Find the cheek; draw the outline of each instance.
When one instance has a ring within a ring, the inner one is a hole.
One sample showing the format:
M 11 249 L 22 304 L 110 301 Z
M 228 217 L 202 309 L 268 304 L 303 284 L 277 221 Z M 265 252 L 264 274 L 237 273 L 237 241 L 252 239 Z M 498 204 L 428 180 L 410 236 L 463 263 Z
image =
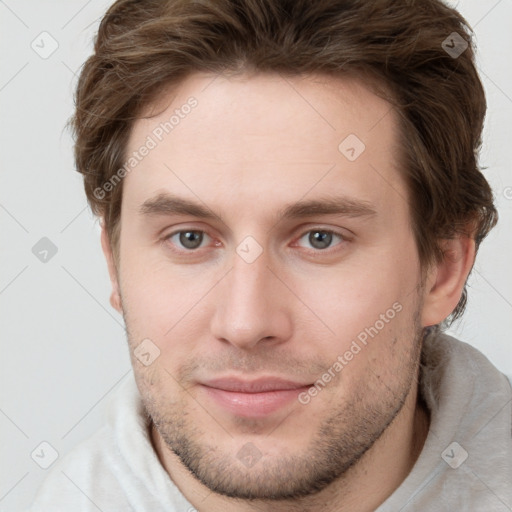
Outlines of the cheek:
M 188 283 L 186 288 L 178 273 L 171 273 L 168 267 L 151 257 L 151 253 L 143 248 L 138 248 L 132 251 L 126 251 L 122 254 L 121 279 L 121 291 L 131 322 L 135 326 L 146 330 L 145 335 L 149 337 L 151 335 L 161 338 L 165 335 L 185 312 L 187 301 L 187 296 L 193 292 L 193 281 Z
M 314 313 L 303 308 L 304 314 L 310 317 L 308 330 L 314 333 L 315 344 L 313 348 L 317 354 L 321 353 L 324 361 L 334 363 L 340 355 L 345 355 L 353 371 L 363 371 L 365 365 L 376 359 L 386 360 L 394 357 L 396 340 L 408 342 L 413 334 L 414 317 L 417 307 L 417 269 L 415 265 L 414 253 L 407 259 L 393 253 L 379 250 L 373 259 L 369 256 L 363 261 L 362 257 L 357 263 L 330 269 L 319 269 L 315 272 L 311 272 L 295 281 L 297 294 Z
M 148 339 L 157 346 L 159 355 L 153 369 L 145 368 L 135 359 L 134 364 L 140 371 L 151 375 L 166 371 L 175 375 L 181 361 L 188 360 L 199 352 L 199 341 L 205 338 L 208 326 L 204 308 L 208 305 L 207 293 L 212 285 L 209 281 L 182 275 L 176 271 L 171 272 L 169 268 L 160 263 L 150 264 L 139 258 L 125 258 L 125 264 L 121 271 L 121 287 L 125 317 L 132 353 L 142 341 Z M 154 375 L 149 380 L 155 381 Z
M 347 272 L 340 268 L 328 273 L 316 274 L 311 273 L 296 284 L 297 294 L 303 301 L 316 314 L 319 324 L 322 328 L 330 327 L 331 334 L 346 339 L 357 335 L 358 331 L 374 324 L 384 315 L 391 320 L 395 318 L 397 309 L 402 309 L 395 304 L 399 302 L 403 308 L 403 302 L 411 300 L 411 291 L 414 287 L 413 280 L 407 278 L 396 270 L 380 270 L 372 272 L 367 270 L 360 272 L 351 271 Z M 313 288 L 310 283 L 316 283 Z

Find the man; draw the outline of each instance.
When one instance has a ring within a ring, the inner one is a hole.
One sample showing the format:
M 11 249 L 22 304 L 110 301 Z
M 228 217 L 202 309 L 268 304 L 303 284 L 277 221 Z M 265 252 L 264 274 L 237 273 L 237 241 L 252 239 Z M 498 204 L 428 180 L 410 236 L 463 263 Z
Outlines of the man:
M 93 53 L 81 72 L 72 124 L 76 135 L 75 157 L 92 208 L 102 221 L 102 243 L 112 282 L 111 305 L 124 315 L 135 379 L 126 383 L 113 401 L 107 426 L 62 460 L 39 491 L 32 510 L 257 511 L 321 511 L 512 510 L 512 390 L 509 381 L 481 353 L 441 331 L 464 311 L 466 284 L 479 244 L 497 221 L 491 190 L 476 162 L 485 110 L 485 96 L 475 68 L 469 28 L 459 14 L 439 1 L 354 0 L 120 1 L 113 5 L 102 20 Z

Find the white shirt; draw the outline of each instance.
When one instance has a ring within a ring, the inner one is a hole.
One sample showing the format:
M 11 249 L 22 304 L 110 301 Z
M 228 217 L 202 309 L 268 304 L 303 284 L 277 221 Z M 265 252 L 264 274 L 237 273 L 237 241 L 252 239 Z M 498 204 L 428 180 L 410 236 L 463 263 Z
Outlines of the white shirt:
M 425 343 L 420 390 L 430 411 L 431 420 L 429 432 L 421 453 L 409 476 L 375 512 L 425 512 L 457 511 L 512 512 L 512 387 L 507 377 L 500 372 L 477 349 L 444 334 Z M 183 496 L 161 464 L 151 444 L 147 419 L 134 379 L 131 375 L 118 390 L 110 403 L 106 424 L 94 435 L 76 447 L 56 464 L 38 491 L 30 512 L 129 512 L 192 512 L 196 510 Z M 368 483 L 361 481 L 361 490 L 368 489 Z

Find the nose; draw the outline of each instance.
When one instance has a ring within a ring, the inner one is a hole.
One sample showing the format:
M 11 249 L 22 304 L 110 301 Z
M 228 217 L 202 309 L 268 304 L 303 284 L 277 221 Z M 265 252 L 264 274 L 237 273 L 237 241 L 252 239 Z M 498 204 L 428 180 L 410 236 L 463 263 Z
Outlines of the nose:
M 290 315 L 291 298 L 288 290 L 269 267 L 267 259 L 264 252 L 256 261 L 248 263 L 236 253 L 233 258 L 233 266 L 231 270 L 217 287 L 216 307 L 211 326 L 213 336 L 217 339 L 243 349 L 249 350 L 263 343 L 281 344 L 290 338 L 292 334 L 292 323 Z

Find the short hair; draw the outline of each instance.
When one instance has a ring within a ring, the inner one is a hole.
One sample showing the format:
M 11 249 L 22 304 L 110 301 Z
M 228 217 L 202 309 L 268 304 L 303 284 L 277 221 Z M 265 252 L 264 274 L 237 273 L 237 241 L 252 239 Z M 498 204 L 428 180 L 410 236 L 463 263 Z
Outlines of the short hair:
M 83 174 L 86 195 L 93 213 L 103 218 L 116 262 L 118 255 L 122 186 L 103 187 L 125 164 L 127 143 L 134 121 L 170 86 L 177 85 L 193 72 L 230 73 L 276 73 L 290 75 L 319 74 L 359 77 L 391 102 L 398 114 L 400 145 L 400 171 L 407 186 L 411 222 L 422 270 L 444 258 L 441 240 L 463 235 L 473 238 L 477 247 L 498 221 L 492 191 L 477 163 L 486 106 L 484 90 L 476 69 L 472 30 L 460 13 L 437 0 L 118 0 L 107 11 L 100 24 L 92 54 L 81 69 L 75 96 L 76 111 L 69 122 L 73 131 L 76 169 Z M 466 282 L 459 303 L 443 325 L 447 325 L 463 314 L 467 299 Z M 455 53 L 450 48 L 461 49 Z

